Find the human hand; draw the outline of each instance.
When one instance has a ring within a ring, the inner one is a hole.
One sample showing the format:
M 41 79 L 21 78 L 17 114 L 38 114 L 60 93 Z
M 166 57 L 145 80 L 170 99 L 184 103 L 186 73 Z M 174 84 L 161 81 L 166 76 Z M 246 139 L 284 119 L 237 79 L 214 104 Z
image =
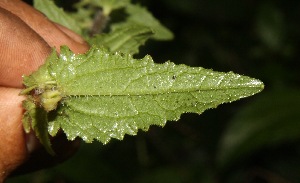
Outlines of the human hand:
M 63 144 L 64 149 L 54 157 L 49 157 L 44 151 L 44 155 L 38 154 L 42 152 L 31 134 L 25 135 L 21 121 L 23 113 L 22 102 L 25 98 L 19 95 L 22 88 L 22 75 L 28 75 L 39 68 L 38 67 L 44 63 L 45 59 L 51 52 L 51 47 L 55 47 L 59 51 L 60 45 L 67 45 L 74 53 L 84 53 L 88 48 L 88 46 L 81 37 L 64 27 L 54 23 L 49 20 L 42 14 L 30 6 L 19 0 L 5 0 L 0 2 L 0 140 L 0 183 L 12 172 L 21 165 L 26 169 L 28 165 L 35 167 L 47 166 L 47 162 L 56 162 L 55 158 L 61 160 L 69 156 L 74 148 L 74 143 L 69 143 L 65 140 L 55 139 L 54 146 L 56 141 Z M 44 162 L 39 162 L 42 158 Z M 68 153 L 67 149 L 71 150 Z M 39 159 L 34 158 L 39 156 Z

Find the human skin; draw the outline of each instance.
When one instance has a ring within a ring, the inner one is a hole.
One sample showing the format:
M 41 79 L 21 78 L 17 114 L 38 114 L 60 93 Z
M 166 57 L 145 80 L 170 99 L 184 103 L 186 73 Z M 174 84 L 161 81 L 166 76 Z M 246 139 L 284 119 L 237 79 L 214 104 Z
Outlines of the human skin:
M 88 46 L 81 37 L 68 29 L 60 25 L 54 23 L 49 20 L 42 14 L 30 6 L 20 0 L 0 0 L 0 182 L 4 181 L 6 177 L 19 167 L 26 169 L 28 165 L 33 166 L 40 161 L 33 161 L 35 156 L 39 156 L 38 152 L 45 152 L 39 150 L 40 146 L 36 144 L 36 141 L 31 134 L 25 134 L 23 128 L 21 120 L 24 111 L 22 107 L 22 102 L 25 98 L 19 94 L 23 87 L 22 82 L 22 75 L 27 75 L 38 69 L 39 66 L 43 64 L 45 60 L 50 53 L 52 46 L 56 48 L 58 52 L 61 45 L 67 45 L 74 53 L 84 53 L 88 48 Z M 36 167 L 47 166 L 47 163 Z M 44 157 L 51 158 L 47 156 L 41 156 Z M 55 138 L 52 142 L 55 143 Z

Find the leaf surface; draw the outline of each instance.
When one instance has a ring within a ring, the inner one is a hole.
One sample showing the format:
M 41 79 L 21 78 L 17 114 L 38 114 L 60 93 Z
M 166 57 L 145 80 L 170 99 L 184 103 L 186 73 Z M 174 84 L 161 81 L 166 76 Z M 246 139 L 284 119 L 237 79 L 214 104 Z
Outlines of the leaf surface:
M 111 12 L 112 11 L 116 9 L 122 8 L 129 4 L 130 4 L 130 0 L 102 0 L 100 1 L 96 0 L 92 0 L 92 2 L 96 2 L 94 3 L 98 5 L 98 6 L 103 8 L 103 11 L 106 16 L 108 16 Z
M 153 37 L 154 39 L 159 40 L 169 40 L 173 39 L 174 36 L 172 32 L 167 28 L 160 23 L 146 8 L 139 5 L 129 4 L 128 4 L 125 9 L 128 14 L 128 16 L 126 20 L 127 21 L 123 23 L 113 24 L 112 28 L 115 29 L 120 26 L 124 24 L 131 23 L 138 24 L 144 26 L 150 27 L 154 32 L 155 33 Z
M 210 70 L 199 67 L 189 67 L 185 65 L 176 65 L 170 61 L 163 64 L 155 64 L 149 55 L 139 60 L 133 58 L 128 54 L 113 54 L 101 48 L 92 47 L 87 54 L 75 55 L 67 47 L 62 47 L 59 58 L 53 53 L 42 69 L 47 68 L 47 72 L 37 71 L 30 76 L 24 77 L 24 83 L 27 87 L 22 94 L 30 94 L 30 90 L 43 92 L 37 95 L 39 104 L 47 110 L 53 110 L 53 102 L 57 101 L 57 95 L 52 95 L 53 92 L 59 92 L 62 99 L 58 102 L 57 109 L 48 118 L 49 124 L 48 128 L 49 132 L 53 137 L 61 128 L 65 133 L 70 140 L 79 137 L 90 143 L 94 138 L 106 144 L 112 138 L 123 139 L 124 134 L 135 135 L 139 129 L 146 130 L 152 125 L 164 126 L 167 120 L 177 121 L 182 113 L 192 112 L 200 114 L 207 109 L 216 107 L 220 104 L 237 100 L 254 94 L 263 90 L 263 83 L 259 80 L 229 72 L 225 73 Z
M 63 9 L 56 6 L 52 0 L 34 0 L 34 7 L 45 14 L 48 18 L 55 22 L 60 24 L 70 29 L 79 34 L 81 34 L 81 30 L 76 21 L 71 16 L 66 13 L 65 13 Z
M 48 131 L 48 119 L 46 111 L 41 108 L 37 106 L 30 100 L 27 100 L 23 102 L 23 106 L 26 110 L 26 112 L 25 112 L 22 120 L 25 131 L 28 133 L 30 132 L 30 129 L 34 129 L 33 130 L 40 142 L 50 154 L 54 155 L 55 153 L 51 147 L 50 138 L 49 140 Z
M 120 26 L 111 32 L 107 34 L 99 34 L 92 38 L 89 42 L 91 45 L 104 46 L 112 52 L 121 51 L 119 52 L 134 54 L 139 52 L 138 48 L 142 45 L 153 35 L 153 31 L 148 27 L 143 26 L 135 24 L 125 24 L 121 26 Z

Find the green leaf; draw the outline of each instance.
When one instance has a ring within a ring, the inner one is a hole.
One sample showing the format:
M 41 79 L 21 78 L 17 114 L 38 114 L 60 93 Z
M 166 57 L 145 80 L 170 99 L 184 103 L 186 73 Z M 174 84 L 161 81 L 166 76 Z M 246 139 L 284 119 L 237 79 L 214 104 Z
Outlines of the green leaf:
M 93 0 L 99 3 L 98 4 L 98 5 L 103 8 L 103 12 L 105 16 L 109 16 L 110 13 L 114 10 L 119 9 L 124 7 L 130 3 L 130 0 L 104 0 L 98 1 L 100 0 Z
M 300 135 L 299 131 L 300 127 L 299 107 L 300 99 L 299 90 L 285 88 L 285 91 L 277 91 L 267 92 L 260 95 L 251 103 L 243 108 L 239 109 L 240 112 L 233 118 L 223 136 L 218 155 L 218 160 L 219 166 L 224 168 L 236 162 L 244 159 L 264 148 L 273 148 L 287 143 L 288 142 L 293 142 L 300 139 Z
M 117 28 L 111 32 L 107 34 L 99 34 L 92 38 L 89 42 L 91 45 L 95 45 L 99 47 L 103 46 L 109 49 L 109 51 L 113 52 L 120 51 L 124 53 L 128 53 L 133 54 L 138 53 L 138 48 L 146 42 L 153 34 L 153 33 L 151 29 L 147 27 L 134 24 L 124 24 L 124 25 Z
M 48 132 L 48 115 L 46 111 L 42 108 L 38 106 L 35 105 L 33 98 L 29 97 L 28 99 L 23 102 L 23 106 L 26 110 L 26 111 L 22 120 L 25 131 L 28 133 L 30 132 L 30 129 L 33 129 L 37 137 L 43 146 L 44 146 L 48 153 L 53 155 L 55 154 L 51 146 L 50 140 Z
M 144 26 L 150 27 L 154 32 L 155 33 L 153 37 L 154 39 L 159 40 L 169 40 L 174 38 L 173 33 L 164 26 L 145 8 L 139 5 L 128 4 L 125 9 L 129 16 L 127 17 L 126 22 L 122 23 L 114 24 L 112 26 L 113 29 L 115 29 L 119 26 L 123 24 L 131 23 L 138 24 Z
M 77 10 L 77 12 L 71 14 L 74 19 L 78 22 L 83 30 L 83 34 L 85 37 L 89 37 L 92 35 L 97 34 L 103 31 L 105 28 L 110 19 L 109 14 L 114 10 L 118 9 L 123 8 L 128 4 L 130 4 L 130 0 L 82 0 L 75 4 L 74 6 Z
M 24 90 L 23 94 L 30 94 L 42 91 L 42 93 L 34 95 L 36 105 L 44 107 L 44 109 L 55 113 L 54 117 L 48 118 L 49 124 L 48 131 L 53 137 L 61 127 L 70 140 L 80 137 L 90 143 L 94 138 L 106 144 L 112 138 L 123 139 L 124 134 L 135 135 L 139 129 L 146 130 L 152 125 L 164 126 L 167 120 L 177 121 L 182 113 L 192 112 L 200 114 L 207 109 L 216 107 L 220 104 L 237 100 L 254 94 L 263 90 L 263 83 L 255 79 L 230 72 L 226 73 L 217 72 L 199 67 L 189 67 L 185 65 L 176 65 L 170 61 L 163 64 L 155 64 L 149 55 L 140 60 L 133 59 L 129 54 L 112 54 L 104 49 L 92 47 L 86 54 L 76 55 L 67 48 L 62 46 L 59 58 L 55 57 L 55 53 L 48 59 L 41 71 L 37 71 L 31 75 L 24 78 L 24 83 L 28 89 Z M 53 111 L 53 103 L 58 95 L 47 95 L 46 102 L 40 102 L 45 100 L 43 93 L 59 92 L 62 99 L 57 104 L 57 109 Z M 50 109 L 47 101 L 51 102 Z M 44 71 L 45 66 L 48 72 Z
M 93 18 L 92 18 L 95 11 L 91 9 L 82 8 L 78 8 L 76 12 L 68 12 L 68 16 L 69 15 L 76 21 L 77 25 L 81 30 L 81 36 L 85 38 L 85 37 L 89 37 L 89 32 L 93 24 Z
M 130 0 L 83 0 L 76 4 L 77 7 L 82 7 L 88 5 L 92 5 L 92 6 L 100 8 L 101 7 L 105 16 L 109 16 L 110 13 L 114 10 L 118 9 L 123 8 L 129 4 L 130 4 Z
M 81 30 L 76 21 L 71 16 L 64 12 L 64 10 L 56 6 L 54 2 L 51 0 L 34 0 L 34 7 L 46 15 L 48 18 L 54 22 L 58 23 L 70 29 L 79 34 L 81 34 Z

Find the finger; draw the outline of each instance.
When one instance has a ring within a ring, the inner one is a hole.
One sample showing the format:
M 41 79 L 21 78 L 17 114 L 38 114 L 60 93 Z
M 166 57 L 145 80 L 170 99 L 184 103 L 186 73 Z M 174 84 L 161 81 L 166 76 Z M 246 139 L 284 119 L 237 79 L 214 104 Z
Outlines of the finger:
M 2 23 L 0 35 L 0 39 L 1 43 L 0 50 L 1 55 L 0 60 L 2 64 L 0 68 L 1 73 L 0 76 L 0 85 L 14 87 L 22 87 L 22 80 L 21 76 L 24 74 L 27 75 L 38 68 L 44 61 L 44 60 L 49 53 L 49 47 L 44 42 L 44 41 L 52 47 L 54 46 L 58 48 L 62 45 L 67 45 L 76 53 L 84 53 L 88 48 L 88 46 L 80 36 L 66 28 L 60 25 L 51 22 L 39 12 L 21 1 L 12 0 L 10 1 L 0 1 L 0 6 L 12 11 L 22 19 L 22 20 L 8 12 L 2 9 L 1 17 Z M 16 9 L 20 7 L 23 11 Z M 8 43 L 8 47 L 4 45 Z M 29 26 L 33 29 L 30 30 Z
M 67 45 L 73 52 L 78 53 L 83 53 L 87 50 L 88 46 L 86 42 L 80 37 L 74 33 L 70 34 L 70 31 L 62 31 L 61 27 L 57 26 L 52 22 L 47 19 L 44 15 L 25 3 L 21 1 L 17 0 L 9 0 L 11 1 L 0 2 L 0 6 L 5 9 L 13 13 L 21 19 L 30 27 L 40 35 L 51 47 L 55 47 L 59 51 L 60 45 Z M 19 10 L 21 6 L 22 11 Z
M 22 88 L 22 76 L 23 74 L 27 75 L 38 68 L 42 63 L 47 56 L 51 51 L 51 49 L 45 41 L 19 18 L 13 14 L 4 9 L 0 8 L 0 49 L 0 85 L 10 87 L 15 87 Z
M 80 140 L 76 140 L 71 142 L 67 140 L 65 134 L 60 133 L 55 137 L 51 139 L 52 146 L 56 154 L 55 156 L 51 156 L 39 143 L 34 133 L 25 134 L 21 120 L 23 111 L 22 102 L 25 98 L 23 96 L 19 96 L 20 89 L 0 87 L 0 158 L 0 182 L 2 182 L 12 171 L 14 175 L 26 173 L 44 168 L 53 166 L 64 161 L 74 154 L 79 147 Z
M 55 23 L 53 24 L 58 27 L 58 28 L 72 39 L 77 42 L 84 46 L 87 46 L 87 43 L 86 42 L 81 36 L 67 28 L 59 24 Z
M 17 94 L 21 91 L 18 89 L 0 87 L 0 138 L 0 182 L 2 182 L 5 177 L 13 170 L 18 166 L 24 162 L 27 156 L 27 149 L 25 140 L 25 136 L 23 128 L 21 121 L 21 118 L 23 111 L 21 104 L 21 101 L 25 98 Z
M 58 48 L 62 45 L 68 45 L 74 53 L 83 53 L 88 49 L 88 45 L 83 40 L 80 36 L 61 26 L 53 23 L 40 13 L 21 1 L 13 0 L 8 1 L 0 1 L 0 7 L 5 8 L 0 10 L 0 28 L 1 26 L 0 35 L 0 85 L 15 87 L 21 87 L 22 80 L 21 75 L 26 74 L 27 75 L 38 68 L 38 66 L 42 64 L 47 56 L 50 52 L 50 47 L 54 46 Z M 15 136 L 15 142 L 19 142 L 19 145 L 11 144 L 9 146 L 19 147 L 19 151 L 8 150 L 0 149 L 0 162 L 6 156 L 7 162 L 1 162 L 0 172 L 7 170 L 6 174 L 23 162 L 28 153 L 26 153 L 25 137 L 19 134 L 25 135 L 23 133 L 22 125 L 20 125 L 22 109 L 20 114 L 21 99 L 11 101 L 17 101 L 12 107 L 7 106 L 2 109 L 0 117 L 0 128 L 4 131 L 9 128 L 7 135 L 9 137 Z M 0 96 L 2 96 L 2 92 L 5 98 L 14 97 L 18 98 L 19 90 L 14 89 L 0 88 Z M 8 121 L 9 113 L 15 114 L 15 119 Z M 4 143 L 0 143 L 0 147 L 6 147 L 5 141 L 1 141 Z M 5 101 L 0 101 L 0 105 L 5 105 Z M 17 128 L 12 124 L 18 124 Z M 2 137 L 0 133 L 0 140 Z M 63 147 L 67 147 L 65 144 Z

